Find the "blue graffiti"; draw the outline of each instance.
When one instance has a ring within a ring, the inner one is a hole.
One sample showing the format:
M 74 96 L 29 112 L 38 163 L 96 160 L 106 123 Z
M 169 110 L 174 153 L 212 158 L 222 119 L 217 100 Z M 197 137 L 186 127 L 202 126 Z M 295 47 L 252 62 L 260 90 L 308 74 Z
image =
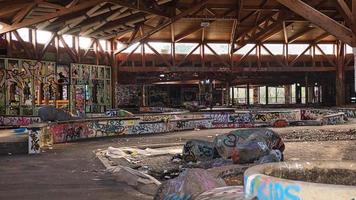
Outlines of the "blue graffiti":
M 259 200 L 300 200 L 300 198 L 294 193 L 298 193 L 301 190 L 299 185 L 291 184 L 284 186 L 280 183 L 276 182 L 272 182 L 268 183 L 263 183 L 258 187 L 257 192 L 257 196 Z

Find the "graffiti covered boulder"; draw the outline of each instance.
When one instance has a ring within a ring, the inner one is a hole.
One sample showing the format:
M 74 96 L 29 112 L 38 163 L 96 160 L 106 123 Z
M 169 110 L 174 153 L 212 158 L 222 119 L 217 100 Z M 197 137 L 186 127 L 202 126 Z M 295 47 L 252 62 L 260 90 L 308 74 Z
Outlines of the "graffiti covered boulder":
M 191 140 L 187 141 L 183 148 L 183 160 L 186 162 L 206 161 L 216 158 L 220 157 L 217 153 L 215 148 L 214 147 L 214 143 L 208 141 L 198 140 Z
M 226 134 L 220 135 L 215 138 L 214 142 L 214 146 L 220 156 L 226 159 L 231 158 L 234 152 L 236 156 L 237 151 L 241 152 L 240 153 L 239 157 L 242 157 L 241 153 L 244 152 L 250 153 L 252 149 L 260 149 L 260 155 L 263 156 L 268 154 L 269 150 L 276 149 L 280 150 L 280 152 L 283 152 L 285 147 L 283 142 L 281 138 L 278 134 L 273 131 L 269 129 L 241 129 L 233 131 Z

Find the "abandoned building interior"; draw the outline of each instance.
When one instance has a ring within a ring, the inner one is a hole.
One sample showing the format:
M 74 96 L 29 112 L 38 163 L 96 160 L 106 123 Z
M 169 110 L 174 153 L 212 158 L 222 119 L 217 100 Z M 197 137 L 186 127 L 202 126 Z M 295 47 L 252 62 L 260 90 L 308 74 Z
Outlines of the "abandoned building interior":
M 250 199 L 356 199 L 356 61 L 356 0 L 93 0 L 0 0 L 0 199 L 65 199 L 70 194 L 70 199 L 153 199 L 157 200 Z M 57 182 L 45 177 L 54 177 Z M 17 193 L 15 187 L 22 188 Z

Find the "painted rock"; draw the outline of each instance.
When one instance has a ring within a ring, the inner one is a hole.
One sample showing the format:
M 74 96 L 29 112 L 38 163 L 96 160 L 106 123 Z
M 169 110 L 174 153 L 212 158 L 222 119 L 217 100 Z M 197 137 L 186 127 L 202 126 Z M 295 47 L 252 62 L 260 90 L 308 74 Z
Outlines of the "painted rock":
M 220 178 L 217 178 L 206 170 L 202 169 L 194 168 L 196 169 L 188 169 L 183 172 L 177 177 L 168 181 L 161 185 L 161 186 L 158 190 L 154 199 L 157 200 L 177 200 L 175 199 L 184 200 L 191 200 L 195 198 L 200 194 L 206 191 L 211 190 L 215 188 L 226 186 L 224 180 Z
M 284 127 L 285 127 L 289 126 L 289 122 L 285 119 L 277 119 L 279 120 L 274 120 L 276 121 L 272 122 L 272 126 L 275 127 L 279 128 Z
M 283 142 L 281 138 L 278 134 L 273 131 L 269 129 L 256 129 L 240 129 L 224 134 L 217 136 L 214 141 L 214 146 L 220 156 L 226 159 L 231 158 L 233 151 L 238 147 L 250 141 L 261 142 L 266 144 L 269 149 L 277 149 L 283 152 L 285 147 Z
M 255 141 L 248 141 L 244 143 L 242 143 L 236 146 L 236 147 L 233 151 L 231 156 L 234 163 L 243 164 L 247 163 L 251 163 L 259 159 L 260 158 L 265 156 L 269 154 L 270 150 L 266 143 L 262 141 L 258 141 L 254 140 Z
M 72 119 L 72 116 L 68 113 L 61 109 L 58 109 L 52 106 L 47 106 L 39 108 L 38 113 L 39 116 L 42 122 L 46 122 L 50 121 L 54 122 L 55 121 L 66 121 Z
M 190 140 L 188 141 L 187 141 L 183 148 L 183 160 L 186 162 L 206 161 L 216 158 L 220 157 L 217 153 L 214 147 L 214 143 L 206 141 L 200 140 Z

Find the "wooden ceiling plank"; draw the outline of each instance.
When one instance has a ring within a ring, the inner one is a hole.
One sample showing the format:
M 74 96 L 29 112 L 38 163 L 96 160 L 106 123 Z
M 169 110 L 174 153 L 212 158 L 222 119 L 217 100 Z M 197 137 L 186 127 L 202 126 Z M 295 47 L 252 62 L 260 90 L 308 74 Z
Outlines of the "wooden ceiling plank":
M 31 4 L 18 11 L 17 15 L 13 18 L 12 22 L 13 24 L 17 24 L 23 21 L 26 16 L 32 11 L 32 9 L 36 7 L 37 3 L 31 3 Z
M 311 27 L 307 26 L 297 33 L 296 33 L 289 38 L 288 39 L 288 43 L 292 43 L 294 42 L 301 37 L 307 33 L 315 29 L 315 27 Z

